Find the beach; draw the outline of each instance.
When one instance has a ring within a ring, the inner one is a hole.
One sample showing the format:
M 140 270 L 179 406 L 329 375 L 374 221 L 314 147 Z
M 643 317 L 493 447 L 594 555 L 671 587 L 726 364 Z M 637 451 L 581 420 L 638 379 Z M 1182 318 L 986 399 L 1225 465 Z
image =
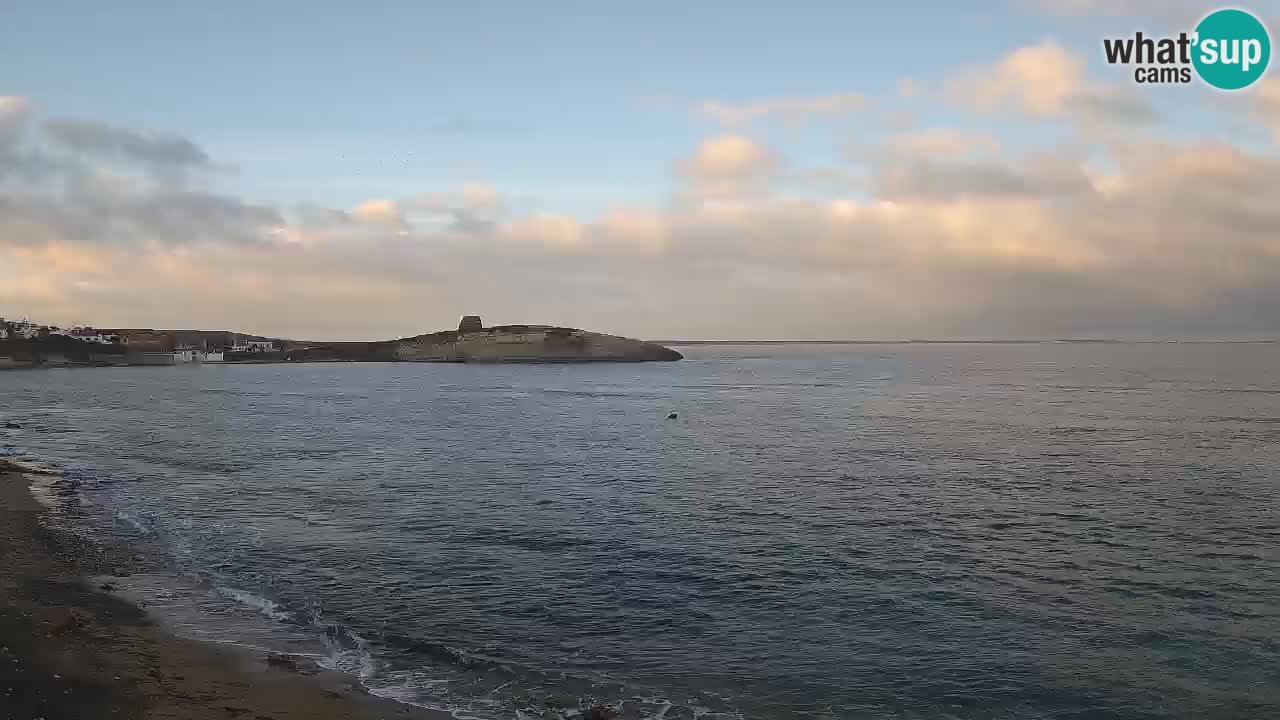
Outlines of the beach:
M 110 575 L 126 575 L 134 558 L 125 547 L 96 546 L 45 526 L 40 519 L 45 510 L 29 492 L 29 477 L 0 464 L 0 631 L 0 718 L 15 720 L 93 718 L 157 718 L 286 720 L 312 718 L 438 720 L 449 716 L 367 695 L 353 677 L 313 667 L 306 659 L 273 656 L 233 646 L 208 644 L 177 637 L 149 618 L 143 608 L 110 594 Z

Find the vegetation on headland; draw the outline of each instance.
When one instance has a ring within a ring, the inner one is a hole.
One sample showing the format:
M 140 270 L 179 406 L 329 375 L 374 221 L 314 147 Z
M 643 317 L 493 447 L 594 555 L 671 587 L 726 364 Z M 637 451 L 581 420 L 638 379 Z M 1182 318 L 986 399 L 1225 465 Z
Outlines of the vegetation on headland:
M 681 354 L 661 345 L 634 339 L 564 327 L 536 325 L 506 325 L 489 327 L 462 326 L 456 331 L 444 331 L 387 342 L 396 360 L 424 362 L 589 362 L 602 361 L 621 362 L 670 361 L 683 359 Z
M 6 366 L 4 360 L 8 358 L 10 364 L 21 366 L 35 366 L 55 362 L 62 362 L 85 365 L 106 365 L 123 363 L 125 351 L 123 346 L 117 344 L 105 345 L 87 342 L 64 336 L 35 337 L 29 339 L 11 336 L 0 341 L 0 367 Z

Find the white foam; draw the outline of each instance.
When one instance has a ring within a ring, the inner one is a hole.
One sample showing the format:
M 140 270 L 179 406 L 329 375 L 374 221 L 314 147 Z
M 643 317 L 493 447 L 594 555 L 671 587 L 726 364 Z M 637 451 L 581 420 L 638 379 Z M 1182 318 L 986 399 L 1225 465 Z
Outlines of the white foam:
M 126 511 L 118 511 L 115 515 L 115 520 L 127 526 L 136 532 L 143 535 L 149 535 L 153 533 L 151 526 L 144 520 Z
M 28 458 L 19 458 L 15 456 L 6 456 L 5 459 L 9 464 L 17 468 L 20 472 L 58 477 L 62 477 L 62 471 L 58 468 L 35 461 Z
M 264 616 L 274 620 L 283 621 L 291 619 L 290 615 L 281 609 L 272 601 L 247 591 L 223 586 L 217 586 L 213 589 L 222 596 L 236 601 L 257 611 Z
M 57 485 L 61 478 L 42 474 L 23 474 L 28 482 L 30 492 L 40 505 L 50 510 L 58 510 L 58 503 L 55 491 Z
M 349 630 L 344 630 L 342 634 L 353 643 L 355 647 L 344 647 L 340 640 L 329 633 L 325 634 L 323 641 L 328 650 L 328 657 L 321 661 L 322 666 L 358 677 L 362 680 L 372 677 L 377 671 L 376 661 L 368 650 L 368 643 L 366 639 Z M 322 624 L 318 615 L 314 624 Z
M 642 716 L 644 720 L 660 720 L 666 716 L 668 712 L 672 709 L 673 705 L 670 701 L 664 698 L 650 697 L 637 697 L 635 700 L 646 705 L 657 706 L 653 711 L 648 714 Z

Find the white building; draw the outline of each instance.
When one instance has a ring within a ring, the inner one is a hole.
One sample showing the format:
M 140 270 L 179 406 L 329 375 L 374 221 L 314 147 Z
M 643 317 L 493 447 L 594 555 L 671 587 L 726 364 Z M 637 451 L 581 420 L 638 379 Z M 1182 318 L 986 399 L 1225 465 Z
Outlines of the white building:
M 189 364 L 200 361 L 199 354 L 195 351 L 190 349 L 169 351 L 154 351 L 132 352 L 126 354 L 126 362 L 130 365 L 169 366 Z
M 227 349 L 227 352 L 270 352 L 275 349 L 273 341 L 246 341 L 242 343 L 237 343 Z
M 31 339 L 37 336 L 39 332 L 39 327 L 25 318 L 13 324 L 15 336 L 24 339 Z
M 111 334 L 105 334 L 100 331 L 86 327 L 77 327 L 69 330 L 61 330 L 55 333 L 51 331 L 51 334 L 61 334 L 81 341 L 106 345 L 115 344 L 118 340 L 118 336 Z

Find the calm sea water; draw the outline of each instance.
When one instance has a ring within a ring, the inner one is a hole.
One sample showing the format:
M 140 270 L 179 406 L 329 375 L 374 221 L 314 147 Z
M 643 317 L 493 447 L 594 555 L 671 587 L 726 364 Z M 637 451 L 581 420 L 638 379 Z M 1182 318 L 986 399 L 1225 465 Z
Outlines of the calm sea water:
M 86 527 L 131 538 L 170 570 L 134 582 L 193 635 L 314 648 L 380 692 L 476 718 L 561 717 L 596 699 L 638 718 L 1280 718 L 1280 345 L 978 344 L 688 347 L 683 363 L 524 366 L 335 364 L 0 372 L 0 418 L 23 425 L 0 438 L 5 451 L 62 467 Z

